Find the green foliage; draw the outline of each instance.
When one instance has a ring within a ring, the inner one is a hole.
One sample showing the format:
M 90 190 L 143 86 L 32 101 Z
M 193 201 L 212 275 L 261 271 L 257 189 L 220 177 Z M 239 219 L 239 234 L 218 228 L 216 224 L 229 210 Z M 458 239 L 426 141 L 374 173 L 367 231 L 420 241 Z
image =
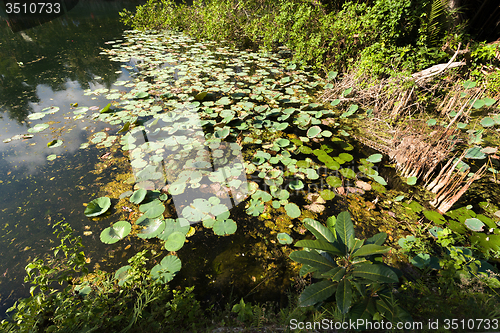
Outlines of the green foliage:
M 244 322 L 252 319 L 253 313 L 253 309 L 251 305 L 244 302 L 243 298 L 241 298 L 240 303 L 234 305 L 231 311 L 238 314 L 238 320 Z
M 342 212 L 335 218 L 330 219 L 327 227 L 312 219 L 305 219 L 304 223 L 307 229 L 312 232 L 317 240 L 302 240 L 297 242 L 295 246 L 304 248 L 304 250 L 292 252 L 289 257 L 294 261 L 304 264 L 308 273 L 313 273 L 313 277 L 320 280 L 305 288 L 299 298 L 301 307 L 320 304 L 333 300 L 334 294 L 337 308 L 340 313 L 352 319 L 366 318 L 373 319 L 380 314 L 389 316 L 390 313 L 398 312 L 401 318 L 412 319 L 396 304 L 387 311 L 374 311 L 375 308 L 385 307 L 385 299 L 393 297 L 388 284 L 395 283 L 399 280 L 395 270 L 382 263 L 382 254 L 386 253 L 391 249 L 382 245 L 387 236 L 384 232 L 366 240 L 359 240 L 354 237 L 354 227 L 348 212 Z M 359 313 L 360 306 L 363 310 Z
M 120 14 L 124 23 L 138 29 L 159 29 L 181 30 L 194 37 L 219 41 L 224 40 L 237 45 L 247 45 L 250 40 L 268 50 L 275 49 L 280 45 L 284 45 L 293 53 L 293 61 L 324 69 L 333 68 L 344 71 L 351 67 L 359 73 L 371 73 L 375 75 L 392 75 L 401 69 L 410 71 L 423 68 L 443 58 L 444 53 L 437 48 L 429 48 L 430 44 L 436 45 L 444 30 L 443 19 L 445 14 L 442 0 L 420 0 L 416 1 L 378 0 L 371 3 L 347 2 L 341 6 L 325 7 L 312 0 L 303 1 L 287 0 L 279 2 L 265 2 L 256 0 L 238 1 L 231 0 L 217 1 L 194 1 L 192 6 L 177 4 L 170 0 L 150 1 L 138 7 L 136 13 L 125 11 Z
M 111 274 L 99 271 L 77 278 L 74 273 L 87 274 L 80 237 L 75 237 L 71 228 L 67 223 L 61 225 L 64 229 L 57 234 L 62 243 L 54 249 L 54 257 L 47 261 L 36 259 L 26 267 L 27 276 L 26 281 L 32 284 L 31 297 L 20 300 L 8 310 L 10 317 L 1 323 L 0 329 L 25 332 L 88 332 L 92 331 L 121 332 L 163 331 L 168 329 L 185 328 L 187 321 L 193 323 L 195 317 L 203 316 L 199 303 L 194 299 L 193 288 L 188 288 L 184 291 L 171 291 L 167 285 L 156 281 L 146 268 L 146 264 L 150 256 L 147 251 L 141 251 L 131 258 L 128 265 L 118 271 L 114 278 Z M 64 287 L 54 288 L 54 282 Z

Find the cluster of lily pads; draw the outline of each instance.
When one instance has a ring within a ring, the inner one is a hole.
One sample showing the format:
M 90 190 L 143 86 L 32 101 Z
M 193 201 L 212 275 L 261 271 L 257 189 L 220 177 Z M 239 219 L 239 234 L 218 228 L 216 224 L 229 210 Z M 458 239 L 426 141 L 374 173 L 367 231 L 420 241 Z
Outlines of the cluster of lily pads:
M 285 65 L 278 55 L 239 51 L 195 41 L 181 34 L 167 33 L 141 33 L 132 30 L 123 42 L 112 43 L 112 49 L 103 50 L 112 60 L 127 63 L 133 62 L 138 73 L 134 80 L 117 82 L 115 86 L 125 86 L 128 90 L 102 88 L 85 92 L 89 95 L 105 95 L 111 102 L 91 115 L 94 119 L 122 127 L 115 135 L 104 131 L 93 134 L 81 149 L 94 145 L 104 148 L 119 144 L 129 157 L 135 178 L 135 192 L 128 193 L 130 202 L 138 205 L 143 215 L 133 223 L 137 228 L 125 221 L 118 222 L 101 232 L 101 240 L 106 243 L 113 243 L 126 237 L 133 229 L 139 238 L 160 238 L 168 251 L 179 251 L 192 229 L 190 225 L 198 222 L 218 235 L 228 235 L 237 231 L 237 224 L 230 216 L 230 210 L 244 200 L 246 214 L 256 217 L 272 210 L 291 219 L 301 218 L 303 211 L 294 201 L 294 193 L 307 193 L 314 182 L 322 181 L 326 185 L 318 193 L 325 202 L 334 199 L 338 188 L 362 178 L 373 181 L 369 189 L 382 190 L 386 183 L 373 166 L 383 158 L 379 153 L 359 161 L 358 172 L 354 172 L 355 157 L 348 152 L 355 148 L 348 142 L 349 133 L 336 121 L 337 111 L 311 100 L 311 92 L 325 83 L 315 73 L 296 70 L 295 65 Z M 166 198 L 170 198 L 178 217 L 165 219 L 163 215 Z M 277 237 L 280 244 L 291 244 L 292 238 L 282 231 Z M 80 107 L 79 117 L 91 108 Z M 354 113 L 358 108 L 352 105 L 347 112 Z M 128 63 L 124 68 L 133 69 Z

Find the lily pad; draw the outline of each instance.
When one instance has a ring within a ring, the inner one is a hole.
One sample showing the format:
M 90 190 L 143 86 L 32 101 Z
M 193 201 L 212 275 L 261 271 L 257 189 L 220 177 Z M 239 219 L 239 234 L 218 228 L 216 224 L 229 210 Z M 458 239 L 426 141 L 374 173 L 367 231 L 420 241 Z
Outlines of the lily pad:
M 301 211 L 299 207 L 295 204 L 293 203 L 289 203 L 284 206 L 284 207 L 287 214 L 290 218 L 297 218 L 301 215 Z
M 495 121 L 490 117 L 486 117 L 482 119 L 481 122 L 480 122 L 483 127 L 491 127 L 495 125 Z
M 182 248 L 184 244 L 186 239 L 184 234 L 180 232 L 176 231 L 176 232 L 171 233 L 165 243 L 165 248 L 169 251 L 177 251 Z
M 237 226 L 234 220 L 230 219 L 223 220 L 217 219 L 219 220 L 216 220 L 212 228 L 213 228 L 214 233 L 220 236 L 227 235 L 229 235 L 235 233 L 237 229 Z
M 473 147 L 468 149 L 464 157 L 470 159 L 482 159 L 486 158 L 486 155 L 482 152 L 481 151 L 481 147 L 477 146 L 475 146 Z
M 119 286 L 123 286 L 127 281 L 130 277 L 130 276 L 128 273 L 128 272 L 132 267 L 133 266 L 127 265 L 122 267 L 115 272 L 114 278 L 117 280 L 118 280 L 118 284 Z
M 411 176 L 413 177 L 408 177 L 406 182 L 407 182 L 408 185 L 415 185 L 417 181 L 417 177 Z
M 282 244 L 287 245 L 292 243 L 293 242 L 293 238 L 286 233 L 278 233 L 277 236 L 277 238 L 280 244 Z
M 31 133 L 37 133 L 42 131 L 49 127 L 49 125 L 44 123 L 45 124 L 37 124 L 32 128 L 28 129 L 28 132 Z
M 55 148 L 61 146 L 63 142 L 62 140 L 54 140 L 50 141 L 47 145 L 47 147 L 51 148 Z
M 111 205 L 111 201 L 110 198 L 106 197 L 101 197 L 93 200 L 89 203 L 88 204 L 84 212 L 84 213 L 87 217 L 91 217 L 98 216 L 104 213 L 109 209 Z
M 171 281 L 180 270 L 182 266 L 181 260 L 177 256 L 169 255 L 162 259 L 160 263 L 153 267 L 151 271 L 151 275 L 154 279 L 164 283 Z
M 369 156 L 366 160 L 370 162 L 375 163 L 380 162 L 382 160 L 383 156 L 382 154 L 373 154 Z
M 140 226 L 144 228 L 137 235 L 139 238 L 148 239 L 158 236 L 164 230 L 165 226 L 165 222 L 161 217 L 159 218 L 155 218 L 153 219 L 147 218 L 143 220 L 139 223 L 136 224 Z
M 136 93 L 133 98 L 136 99 L 143 99 L 149 97 L 149 94 L 146 92 L 141 91 L 141 92 Z
M 313 138 L 319 135 L 321 131 L 321 128 L 318 126 L 314 126 L 308 129 L 307 134 L 308 138 Z
M 137 190 L 136 190 L 129 199 L 130 202 L 137 204 L 141 203 L 144 199 L 146 197 L 147 191 L 147 190 L 142 188 Z
M 125 221 L 118 221 L 112 226 L 105 229 L 101 232 L 100 238 L 103 243 L 108 244 L 112 244 L 117 242 L 125 237 L 129 234 L 131 230 L 131 226 L 129 222 Z

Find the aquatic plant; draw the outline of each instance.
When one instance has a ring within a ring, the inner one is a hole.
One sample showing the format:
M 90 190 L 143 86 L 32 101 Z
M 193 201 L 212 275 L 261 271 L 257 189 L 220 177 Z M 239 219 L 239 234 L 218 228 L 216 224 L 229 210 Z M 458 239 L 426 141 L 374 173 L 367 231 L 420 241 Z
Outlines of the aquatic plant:
M 105 213 L 111 206 L 111 202 L 110 198 L 106 197 L 101 197 L 93 200 L 89 203 L 88 203 L 84 213 L 87 217 L 93 217 L 101 215 Z
M 300 306 L 308 306 L 318 304 L 332 300 L 334 295 L 337 308 L 344 315 L 348 315 L 351 319 L 364 318 L 371 318 L 376 315 L 376 308 L 380 310 L 386 308 L 380 313 L 392 319 L 396 317 L 410 319 L 408 314 L 398 306 L 387 310 L 388 299 L 392 298 L 390 284 L 398 282 L 399 279 L 395 269 L 389 267 L 381 262 L 381 255 L 390 251 L 389 247 L 381 246 L 387 238 L 387 234 L 380 233 L 366 240 L 355 239 L 354 229 L 349 212 L 341 212 L 337 217 L 333 216 L 328 219 L 326 227 L 322 224 L 312 219 L 304 219 L 304 226 L 317 238 L 313 240 L 301 240 L 294 245 L 305 249 L 290 253 L 290 259 L 303 264 L 300 274 L 313 273 L 313 277 L 319 280 L 305 288 L 299 298 Z

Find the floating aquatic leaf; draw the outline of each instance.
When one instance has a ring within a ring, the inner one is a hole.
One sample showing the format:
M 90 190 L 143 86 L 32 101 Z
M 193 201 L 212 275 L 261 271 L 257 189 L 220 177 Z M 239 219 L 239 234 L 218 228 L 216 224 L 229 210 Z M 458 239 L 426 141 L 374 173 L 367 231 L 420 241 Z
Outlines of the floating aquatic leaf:
M 337 99 L 333 100 L 330 104 L 331 106 L 335 106 L 339 104 L 341 102 L 340 99 Z
M 476 109 L 478 109 L 484 106 L 485 104 L 484 100 L 480 99 L 478 99 L 471 105 Z
M 354 179 L 356 176 L 356 174 L 352 169 L 348 168 L 342 168 L 341 170 L 340 168 L 340 173 L 345 177 L 350 179 Z
M 49 127 L 49 125 L 47 124 L 37 124 L 32 128 L 28 129 L 28 132 L 31 133 L 37 133 L 42 131 Z
M 287 214 L 290 218 L 297 218 L 301 215 L 301 211 L 299 207 L 295 204 L 293 203 L 289 203 L 284 206 L 284 207 Z
M 486 106 L 491 106 L 496 103 L 496 100 L 488 97 L 484 98 L 483 99 L 483 100 Z
M 33 113 L 27 116 L 28 119 L 33 120 L 44 118 L 43 117 L 47 114 L 40 112 L 36 113 Z
M 160 217 L 152 219 L 150 218 L 143 219 L 141 222 L 137 223 L 136 224 L 142 227 L 145 227 L 136 235 L 139 237 L 145 239 L 149 239 L 158 236 L 164 230 L 165 226 L 165 221 Z
M 292 243 L 293 241 L 292 237 L 286 233 L 278 233 L 277 236 L 277 238 L 280 244 L 282 244 L 287 245 Z
M 151 275 L 154 280 L 157 280 L 163 283 L 167 283 L 171 281 L 180 270 L 182 266 L 181 260 L 177 256 L 169 255 L 162 259 L 160 263 L 153 267 L 151 271 Z
M 313 138 L 319 135 L 321 131 L 321 128 L 318 126 L 314 126 L 308 129 L 310 130 L 307 131 L 307 135 L 309 138 Z
M 483 127 L 491 127 L 495 125 L 495 121 L 490 117 L 486 117 L 482 119 L 481 122 L 480 122 Z
M 128 279 L 129 281 L 130 276 L 128 273 L 128 271 L 133 267 L 129 265 L 127 265 L 122 267 L 115 272 L 114 279 L 118 280 L 118 284 L 119 286 L 123 286 Z
M 156 199 L 148 203 L 140 205 L 139 208 L 141 212 L 144 212 L 144 216 L 148 218 L 154 218 L 158 217 L 163 214 L 165 210 L 165 206 L 164 205 L 160 200 Z
M 339 178 L 335 176 L 328 176 L 326 180 L 328 185 L 329 185 L 335 188 L 338 187 L 342 186 L 342 180 Z
M 475 159 L 482 159 L 486 158 L 486 155 L 482 152 L 481 151 L 481 147 L 477 146 L 473 146 L 475 147 L 470 148 L 467 150 L 465 155 L 464 158 Z
M 184 234 L 180 232 L 172 232 L 168 237 L 168 238 L 165 243 L 165 248 L 169 251 L 177 251 L 182 248 L 184 244 L 186 239 Z
M 475 87 L 477 83 L 473 81 L 468 80 L 463 83 L 463 87 L 466 89 L 474 88 Z
M 136 93 L 133 98 L 136 99 L 143 99 L 149 97 L 149 94 L 146 92 L 143 91 Z
M 223 220 L 217 219 L 213 225 L 213 229 L 214 233 L 220 236 L 227 235 L 229 235 L 235 233 L 237 229 L 237 226 L 234 220 L 230 219 Z
M 397 196 L 395 199 L 394 197 L 394 201 L 398 202 L 404 199 L 405 196 L 404 195 L 401 195 Z
M 408 177 L 406 182 L 407 182 L 408 185 L 415 185 L 417 181 L 417 177 L 411 176 L 413 177 Z
M 437 121 L 436 119 L 430 119 L 427 121 L 427 125 L 429 126 L 433 126 L 436 125 Z
M 338 73 L 339 72 L 334 71 L 330 71 L 328 74 L 328 79 L 331 80 L 335 79 L 337 77 Z
M 111 109 L 111 103 L 109 103 L 99 112 L 102 114 L 110 112 L 111 111 L 110 107 Z
M 84 213 L 87 217 L 91 217 L 98 216 L 104 213 L 109 209 L 111 205 L 111 201 L 110 198 L 106 197 L 101 197 L 93 200 L 89 203 L 88 204 L 84 212 Z
M 57 155 L 56 154 L 52 154 L 47 156 L 47 160 L 51 161 L 57 158 Z
M 298 179 L 296 179 L 291 181 L 290 181 L 289 185 L 290 189 L 295 190 L 300 190 L 305 187 L 302 181 Z
M 61 146 L 63 142 L 62 140 L 54 140 L 50 141 L 47 145 L 47 147 L 51 148 L 55 148 Z
M 373 154 L 369 156 L 366 160 L 370 162 L 375 163 L 380 162 L 382 160 L 383 156 L 382 154 Z
M 384 186 L 387 185 L 386 181 L 380 176 L 376 175 L 371 177 L 378 183 Z
M 147 190 L 142 188 L 137 190 L 136 190 L 129 199 L 130 201 L 131 202 L 137 204 L 141 203 L 144 199 L 146 197 L 147 191 Z
M 427 211 L 423 211 L 424 216 L 431 221 L 432 221 L 437 224 L 444 224 L 446 221 L 446 219 L 439 213 L 435 211 L 429 211 L 425 210 Z
M 103 243 L 108 244 L 112 244 L 117 242 L 125 237 L 129 234 L 131 230 L 131 226 L 129 222 L 125 221 L 119 221 L 115 223 L 114 222 L 113 226 L 107 228 L 102 231 L 100 235 L 100 239 Z
M 320 196 L 325 200 L 330 200 L 334 198 L 335 197 L 335 193 L 332 191 L 327 189 L 320 191 Z

